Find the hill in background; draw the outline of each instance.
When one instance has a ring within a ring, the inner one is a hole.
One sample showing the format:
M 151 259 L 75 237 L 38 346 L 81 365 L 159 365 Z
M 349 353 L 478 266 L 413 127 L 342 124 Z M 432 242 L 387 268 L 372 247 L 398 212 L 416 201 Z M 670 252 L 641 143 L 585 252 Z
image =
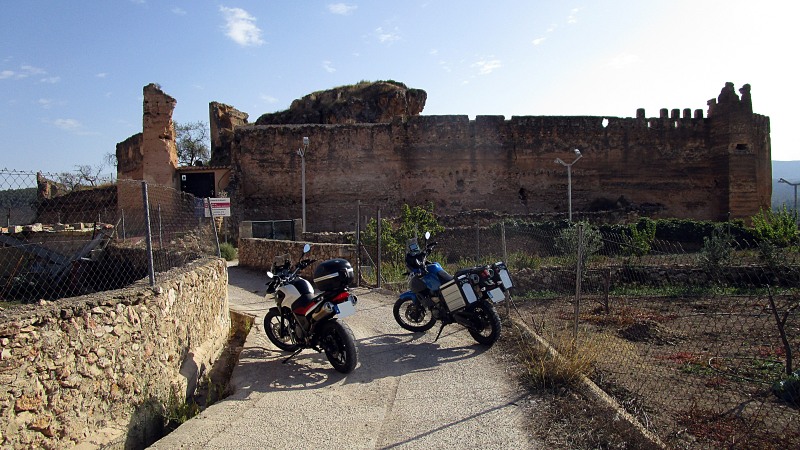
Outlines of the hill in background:
M 800 161 L 772 161 L 772 168 L 773 189 L 772 200 L 772 208 L 780 207 L 785 204 L 789 208 L 794 208 L 794 199 L 795 189 L 793 186 L 777 181 L 782 178 L 793 183 L 800 183 Z

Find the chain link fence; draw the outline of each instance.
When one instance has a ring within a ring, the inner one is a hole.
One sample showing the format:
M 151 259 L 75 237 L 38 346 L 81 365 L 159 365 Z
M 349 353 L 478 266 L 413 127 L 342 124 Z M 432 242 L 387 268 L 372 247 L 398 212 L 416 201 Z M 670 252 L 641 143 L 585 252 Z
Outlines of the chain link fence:
M 777 248 L 722 233 L 701 241 L 687 242 L 637 239 L 629 234 L 604 232 L 582 225 L 562 229 L 544 224 L 498 223 L 491 226 L 451 228 L 431 238 L 439 243 L 429 260 L 441 262 L 451 274 L 463 267 L 506 261 L 515 284 L 512 301 L 500 308 L 543 338 L 567 364 L 576 359 L 588 361 L 588 377 L 616 400 L 670 448 L 800 448 L 800 371 L 791 356 L 800 346 L 800 255 L 796 247 Z M 400 261 L 384 263 L 384 285 L 400 291 L 406 289 Z M 533 377 L 545 377 L 543 363 L 531 361 Z
M 57 181 L 60 175 L 17 171 L 0 169 L 0 210 L 6 215 L 0 235 L 0 303 L 5 307 L 42 300 L 50 300 L 121 288 L 148 276 L 152 285 L 161 273 L 206 255 L 220 255 L 215 220 L 204 217 L 203 204 L 195 198 L 169 187 L 152 185 L 137 180 L 123 180 L 98 186 L 66 186 Z

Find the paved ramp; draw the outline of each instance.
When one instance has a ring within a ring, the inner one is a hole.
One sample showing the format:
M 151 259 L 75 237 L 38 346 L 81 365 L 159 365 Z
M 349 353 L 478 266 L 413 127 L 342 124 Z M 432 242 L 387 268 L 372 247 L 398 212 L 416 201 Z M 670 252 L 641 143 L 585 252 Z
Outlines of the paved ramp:
M 232 379 L 234 394 L 209 408 L 151 447 L 155 449 L 193 448 L 200 449 L 282 448 L 305 449 L 429 449 L 436 448 L 481 449 L 499 448 L 520 449 L 541 447 L 529 440 L 523 428 L 522 393 L 461 326 L 448 326 L 438 341 L 434 342 L 436 328 L 425 334 L 414 334 L 401 329 L 392 318 L 393 297 L 363 290 L 356 290 L 359 299 L 357 315 L 343 319 L 354 331 L 359 352 L 359 364 L 352 373 L 345 375 L 335 371 L 322 353 L 306 350 L 287 363 L 282 362 L 287 355 L 273 346 L 264 335 L 262 319 L 267 306 L 263 300 L 264 276 L 243 268 L 231 267 L 229 271 L 231 308 L 258 315 L 257 326 L 251 330 Z

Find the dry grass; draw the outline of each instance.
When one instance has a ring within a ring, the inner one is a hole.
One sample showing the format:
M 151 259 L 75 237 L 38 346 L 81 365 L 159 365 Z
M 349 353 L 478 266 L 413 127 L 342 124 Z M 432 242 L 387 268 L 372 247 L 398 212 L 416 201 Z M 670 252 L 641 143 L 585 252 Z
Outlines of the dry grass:
M 645 442 L 638 436 L 604 404 L 600 404 L 593 398 L 586 397 L 578 387 L 581 377 L 592 370 L 596 356 L 601 353 L 595 343 L 577 346 L 576 350 L 564 352 L 561 356 L 556 356 L 538 343 L 533 337 L 510 321 L 505 320 L 502 338 L 493 349 L 493 354 L 505 364 L 507 368 L 529 392 L 528 427 L 531 435 L 549 449 L 587 450 L 592 449 L 639 449 L 652 447 L 649 442 Z M 568 348 L 572 347 L 572 341 L 562 338 L 562 347 Z

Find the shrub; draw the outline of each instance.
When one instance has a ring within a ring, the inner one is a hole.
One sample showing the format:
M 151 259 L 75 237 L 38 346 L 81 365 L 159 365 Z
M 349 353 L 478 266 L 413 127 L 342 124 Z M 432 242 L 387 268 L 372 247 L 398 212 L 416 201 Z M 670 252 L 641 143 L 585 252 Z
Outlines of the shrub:
M 221 257 L 228 261 L 236 260 L 238 256 L 237 250 L 232 244 L 225 242 L 227 243 L 221 243 L 219 247 L 220 247 L 220 253 Z

